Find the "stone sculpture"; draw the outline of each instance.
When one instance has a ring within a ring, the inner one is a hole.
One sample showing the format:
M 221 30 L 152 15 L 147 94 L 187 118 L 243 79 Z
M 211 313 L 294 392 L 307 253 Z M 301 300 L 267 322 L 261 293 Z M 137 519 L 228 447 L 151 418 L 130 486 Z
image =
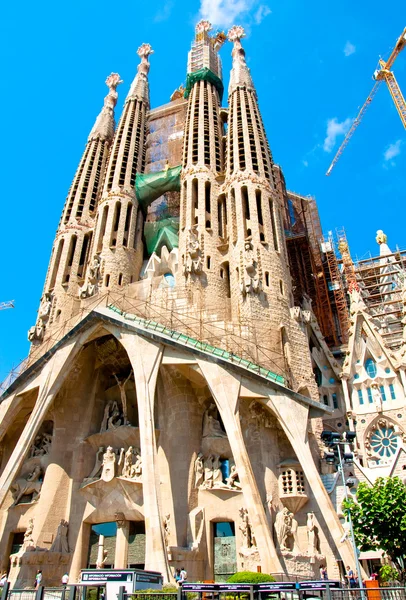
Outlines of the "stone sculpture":
M 118 406 L 117 401 L 111 400 L 106 406 L 104 412 L 103 418 L 100 430 L 100 433 L 104 433 L 105 431 L 115 429 L 122 425 L 121 413 Z
M 102 468 L 101 479 L 106 482 L 110 481 L 115 477 L 116 471 L 116 455 L 112 447 L 108 446 L 106 451 L 103 456 L 103 463 Z
M 13 506 L 17 505 L 24 495 L 32 495 L 32 501 L 36 501 L 39 498 L 42 485 L 41 477 L 43 473 L 41 468 L 38 464 L 27 477 L 19 477 L 10 487 L 14 499 Z
M 164 518 L 163 527 L 164 525 L 164 537 L 165 547 L 167 548 L 169 547 L 170 529 L 170 514 L 167 514 Z
M 115 374 L 114 375 L 115 378 L 120 391 L 120 395 L 123 411 L 123 424 L 125 425 L 129 424 L 128 417 L 127 402 L 127 398 L 125 390 L 125 387 L 131 376 L 133 372 L 132 369 L 131 369 L 129 374 L 127 378 L 121 382 Z
M 131 445 L 126 452 L 124 458 L 124 463 L 122 471 L 122 476 L 125 477 L 130 478 L 131 476 L 132 468 L 133 464 L 132 459 L 133 452 L 133 448 Z
M 58 527 L 56 536 L 54 541 L 50 549 L 51 552 L 69 553 L 69 548 L 67 536 L 68 532 L 69 523 L 62 518 Z
M 227 476 L 226 483 L 227 487 L 231 489 L 242 489 L 242 487 L 239 481 L 238 477 L 238 473 L 236 465 L 232 465 L 230 470 L 230 474 L 228 478 Z
M 198 488 L 203 484 L 204 480 L 204 471 L 203 454 L 199 452 L 196 458 L 194 467 L 195 473 L 195 488 Z
M 244 296 L 251 293 L 259 293 L 261 290 L 261 282 L 257 273 L 257 265 L 252 244 L 250 241 L 246 241 L 244 245 L 243 266 L 243 270 L 242 279 L 240 283 L 240 290 Z
M 213 458 L 213 463 L 212 467 L 213 471 L 213 487 L 218 487 L 223 485 L 223 477 L 221 469 L 220 455 L 214 453 Z
M 33 537 L 34 521 L 32 517 L 30 520 L 29 518 L 29 523 L 24 535 L 22 550 L 23 551 L 25 550 L 29 547 L 33 547 L 35 545 L 34 542 Z
M 206 410 L 203 417 L 203 437 L 220 437 L 224 438 L 228 436 L 222 429 L 220 421 L 216 418 L 217 410 L 215 404 L 212 403 Z
M 316 525 L 314 521 L 314 513 L 310 512 L 311 513 L 307 513 L 307 526 L 308 548 L 307 553 L 309 556 L 313 556 L 317 554 L 317 529 Z
M 200 245 L 198 239 L 198 234 L 193 228 L 189 228 L 189 236 L 187 246 L 187 255 L 185 263 L 184 270 L 185 275 L 192 274 L 192 273 L 199 274 L 202 269 L 202 262 L 200 249 Z
M 213 457 L 214 456 L 210 455 L 204 459 L 204 482 L 203 486 L 205 489 L 209 489 L 213 487 Z
M 290 512 L 290 532 L 293 539 L 293 544 L 292 553 L 296 555 L 301 553 L 300 546 L 299 548 L 298 531 L 298 523 L 296 519 L 294 518 L 294 514 Z
M 49 454 L 52 441 L 52 435 L 45 433 L 36 436 L 34 443 L 31 447 L 30 452 L 30 457 L 38 457 L 43 456 Z
M 51 311 L 52 305 L 52 301 L 53 297 L 52 293 L 46 292 L 41 299 L 40 305 L 38 313 L 38 317 L 36 325 L 30 328 L 28 332 L 28 340 L 33 343 L 41 343 L 44 337 L 46 325 L 49 319 Z
M 98 285 L 101 279 L 101 263 L 99 255 L 94 255 L 92 263 L 88 266 L 88 276 L 87 280 L 83 286 L 79 290 L 79 298 L 83 299 L 92 296 L 98 292 Z
M 242 547 L 248 549 L 253 548 L 251 547 L 256 547 L 255 535 L 250 522 L 248 514 L 248 510 L 242 507 L 239 511 L 240 515 L 241 522 L 239 526 L 242 536 L 243 541 L 242 542 Z
M 291 520 L 290 513 L 287 507 L 285 507 L 280 511 L 278 512 L 276 516 L 274 525 L 280 549 L 283 550 L 288 550 L 288 544 L 287 540 L 291 532 Z
M 96 477 L 100 474 L 103 464 L 104 447 L 102 446 L 100 447 L 99 447 L 96 453 L 95 462 L 94 468 L 89 476 L 90 479 Z

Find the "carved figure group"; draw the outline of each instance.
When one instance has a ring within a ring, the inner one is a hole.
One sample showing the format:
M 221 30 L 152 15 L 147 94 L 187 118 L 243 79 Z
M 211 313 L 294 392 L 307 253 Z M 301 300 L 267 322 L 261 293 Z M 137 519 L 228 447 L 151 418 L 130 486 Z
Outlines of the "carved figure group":
M 199 489 L 226 489 L 241 490 L 241 485 L 238 478 L 238 472 L 236 466 L 232 464 L 229 476 L 224 483 L 223 478 L 223 474 L 221 468 L 221 458 L 219 454 L 212 453 L 205 457 L 200 453 L 196 456 L 194 468 L 195 472 L 195 488 Z
M 281 551 L 290 551 L 294 554 L 300 554 L 301 552 L 298 541 L 298 523 L 294 516 L 286 506 L 276 515 L 275 524 L 275 528 L 278 541 Z
M 193 273 L 198 274 L 202 271 L 202 261 L 199 241 L 198 240 L 198 234 L 193 228 L 189 228 L 189 234 L 187 246 L 187 254 L 184 269 L 185 275 Z
M 169 547 L 170 531 L 170 514 L 167 514 L 164 518 L 163 525 L 164 533 L 164 537 L 165 547 L 167 548 Z
M 203 420 L 203 437 L 217 437 L 226 438 L 227 436 L 226 432 L 222 428 L 220 421 L 218 418 L 218 412 L 216 407 L 214 403 L 211 403 L 204 413 Z
M 117 402 L 112 400 L 106 405 L 104 412 L 103 418 L 100 430 L 100 433 L 110 430 L 115 429 L 123 424 L 124 419 Z
M 104 451 L 104 447 L 99 447 L 96 453 L 95 465 L 88 479 L 93 479 L 100 474 L 100 479 L 106 482 L 110 481 L 115 477 L 122 477 L 136 481 L 140 481 L 142 474 L 142 458 L 139 448 L 134 449 L 131 445 L 127 450 L 123 448 L 115 450 L 109 445 Z
M 69 523 L 62 518 L 58 527 L 56 536 L 50 549 L 51 552 L 69 553 L 69 548 L 67 536 L 68 532 Z
M 45 433 L 43 433 L 36 436 L 34 443 L 31 447 L 30 452 L 30 457 L 40 457 L 49 454 L 51 446 L 52 440 L 52 435 Z
M 32 547 L 35 545 L 34 542 L 33 537 L 34 521 L 31 517 L 31 519 L 29 519 L 29 523 L 27 528 L 24 534 L 23 545 L 21 549 L 21 551 L 25 551 L 28 547 Z
M 28 340 L 33 343 L 41 343 L 44 337 L 45 333 L 46 325 L 49 319 L 51 311 L 53 295 L 49 292 L 46 292 L 41 299 L 40 306 L 38 312 L 38 317 L 37 321 L 35 325 L 29 329 L 28 334 Z
M 242 507 L 239 511 L 240 515 L 241 522 L 240 523 L 239 528 L 241 532 L 243 541 L 242 542 L 242 546 L 248 549 L 256 546 L 256 541 L 254 532 L 248 516 L 248 510 Z
M 42 483 L 42 478 L 43 472 L 41 467 L 38 465 L 34 467 L 34 470 L 25 477 L 23 476 L 19 477 L 11 484 L 10 489 L 14 498 L 13 506 L 17 505 L 24 496 L 32 495 L 32 501 L 38 500 L 41 491 Z

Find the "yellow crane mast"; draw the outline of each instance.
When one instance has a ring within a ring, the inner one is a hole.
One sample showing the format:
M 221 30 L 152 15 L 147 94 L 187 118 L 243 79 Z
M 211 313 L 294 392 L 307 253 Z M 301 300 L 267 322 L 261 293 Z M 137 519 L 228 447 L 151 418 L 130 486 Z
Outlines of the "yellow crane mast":
M 391 69 L 395 60 L 399 54 L 406 46 L 406 27 L 398 39 L 392 52 L 387 61 L 379 59 L 379 64 L 380 68 L 375 71 L 373 77 L 376 82 L 373 87 L 371 92 L 358 114 L 336 154 L 326 174 L 328 177 L 342 154 L 349 141 L 354 133 L 383 80 L 387 85 L 390 93 L 403 125 L 406 130 L 406 103 L 395 77 Z

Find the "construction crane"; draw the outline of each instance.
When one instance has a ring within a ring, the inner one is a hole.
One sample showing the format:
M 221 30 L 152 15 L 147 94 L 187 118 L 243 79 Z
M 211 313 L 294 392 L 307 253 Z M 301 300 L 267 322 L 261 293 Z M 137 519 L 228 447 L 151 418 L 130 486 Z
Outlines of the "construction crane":
M 14 300 L 11 301 L 3 302 L 0 303 L 0 310 L 6 310 L 4 309 L 14 308 Z
M 406 130 L 406 103 L 395 77 L 391 69 L 395 60 L 399 54 L 406 46 L 406 27 L 397 41 L 395 46 L 390 56 L 387 61 L 379 59 L 379 67 L 374 73 L 373 77 L 376 82 L 373 87 L 371 92 L 358 114 L 336 154 L 326 174 L 328 177 L 339 159 L 352 136 L 360 123 L 362 118 L 377 92 L 380 85 L 384 80 L 387 85 L 390 93 L 403 125 Z

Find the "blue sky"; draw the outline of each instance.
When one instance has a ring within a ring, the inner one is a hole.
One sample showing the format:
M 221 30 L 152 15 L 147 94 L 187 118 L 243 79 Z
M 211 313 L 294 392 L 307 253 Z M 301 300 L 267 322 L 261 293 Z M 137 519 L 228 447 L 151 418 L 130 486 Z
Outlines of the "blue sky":
M 390 247 L 406 248 L 404 217 L 406 150 L 406 135 L 384 83 L 330 178 L 324 175 L 347 128 L 373 87 L 372 75 L 380 55 L 386 58 L 406 23 L 406 2 L 393 0 L 388 9 L 376 0 L 303 1 L 295 0 L 176 0 L 145 2 L 124 0 L 115 3 L 99 0 L 35 3 L 24 0 L 4 5 L 0 29 L 3 146 L 0 234 L 1 266 L 0 301 L 14 299 L 17 308 L 0 312 L 0 380 L 28 353 L 27 330 L 34 323 L 54 236 L 66 195 L 91 128 L 107 91 L 104 82 L 109 73 L 118 71 L 125 83 L 119 87 L 118 117 L 138 62 L 136 51 L 141 42 L 150 42 L 154 49 L 150 74 L 152 107 L 168 102 L 170 94 L 185 80 L 187 54 L 194 32 L 194 25 L 201 16 L 208 17 L 220 29 L 236 23 L 245 26 L 248 33 L 244 43 L 275 162 L 282 166 L 289 188 L 299 193 L 316 195 L 324 232 L 345 226 L 353 257 L 363 257 L 369 250 L 376 254 L 375 231 L 381 228 L 387 233 Z M 406 50 L 395 62 L 394 72 L 406 95 Z M 221 51 L 226 87 L 231 63 L 231 44 L 226 44 Z

